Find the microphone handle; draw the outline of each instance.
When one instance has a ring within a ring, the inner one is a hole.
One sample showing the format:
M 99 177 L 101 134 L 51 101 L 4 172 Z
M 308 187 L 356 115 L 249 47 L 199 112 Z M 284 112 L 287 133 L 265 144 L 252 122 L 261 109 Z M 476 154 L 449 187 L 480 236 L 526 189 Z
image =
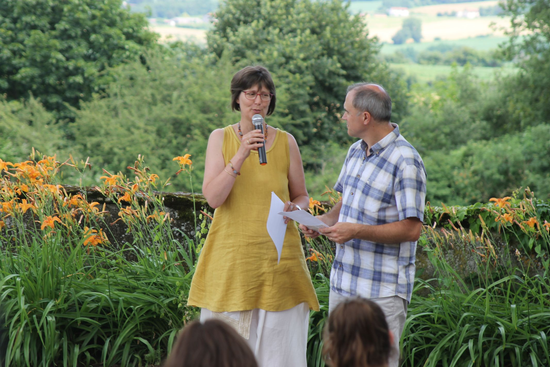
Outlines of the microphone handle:
M 265 137 L 264 140 L 263 145 L 259 148 L 258 149 L 259 161 L 260 165 L 266 165 L 267 163 L 266 153 L 265 148 Z M 260 126 L 260 129 L 262 133 L 264 133 L 263 124 L 263 122 Z

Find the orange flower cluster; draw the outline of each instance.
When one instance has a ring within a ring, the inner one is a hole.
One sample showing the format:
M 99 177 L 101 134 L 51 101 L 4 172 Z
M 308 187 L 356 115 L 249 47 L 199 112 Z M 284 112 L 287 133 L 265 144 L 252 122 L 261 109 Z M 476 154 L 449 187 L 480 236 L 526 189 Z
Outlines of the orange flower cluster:
M 53 183 L 61 166 L 75 166 L 67 162 L 61 163 L 57 161 L 55 156 L 51 157 L 46 156 L 38 161 L 31 160 L 18 163 L 13 163 L 0 160 L 0 230 L 7 230 L 6 218 L 11 217 L 15 219 L 11 222 L 10 227 L 14 226 L 14 223 L 24 223 L 23 216 L 30 216 L 36 219 L 40 226 L 40 230 L 45 233 L 45 238 L 57 231 L 63 231 L 63 233 L 82 233 L 85 241 L 87 234 L 79 226 L 81 222 L 88 223 L 91 219 L 89 215 L 102 215 L 98 207 L 100 203 L 94 202 L 90 203 L 80 194 L 68 195 L 61 185 Z M 88 239 L 89 243 L 100 243 L 96 238 Z M 102 242 L 106 242 L 106 237 L 96 234 L 102 238 Z
M 34 150 L 31 159 L 20 163 L 11 163 L 0 159 L 0 231 L 10 231 L 32 219 L 40 225 L 36 229 L 44 239 L 53 238 L 56 233 L 62 236 L 78 237 L 85 246 L 92 247 L 110 242 L 102 229 L 97 227 L 98 219 L 107 213 L 104 205 L 102 211 L 98 202 L 88 202 L 84 194 L 67 194 L 63 186 L 56 183 L 56 176 L 62 166 L 76 167 L 72 158 L 64 163 L 58 162 L 55 156 L 34 160 Z M 149 173 L 150 169 L 144 166 L 143 157 L 139 156 L 134 165 L 128 168 L 135 173 L 135 182 L 130 182 L 122 173 L 114 174 L 104 170 L 104 175 L 100 177 L 103 185 L 94 188 L 119 205 L 119 219 L 125 222 L 130 228 L 134 226 L 142 229 L 148 224 L 154 222 L 154 228 L 158 228 L 158 224 L 170 222 L 170 215 L 162 211 L 163 203 L 154 190 L 159 179 L 159 175 Z M 180 171 L 193 168 L 189 153 L 184 156 L 173 158 L 181 167 Z M 87 160 L 85 166 L 89 165 Z
M 99 244 L 108 242 L 108 240 L 105 234 L 101 228 L 98 233 L 98 231 L 97 230 L 88 228 L 89 227 L 85 227 L 84 230 L 84 237 L 85 239 L 83 245 L 86 246 L 91 245 L 95 247 Z

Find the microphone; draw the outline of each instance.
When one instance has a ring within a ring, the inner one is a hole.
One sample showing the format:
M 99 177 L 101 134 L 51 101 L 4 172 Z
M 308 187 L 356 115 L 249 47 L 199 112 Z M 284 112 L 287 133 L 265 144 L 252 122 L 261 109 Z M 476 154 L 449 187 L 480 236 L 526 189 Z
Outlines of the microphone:
M 254 126 L 255 129 L 257 129 L 261 130 L 262 134 L 264 134 L 264 121 L 263 117 L 259 114 L 255 114 L 252 118 L 252 122 Z M 264 142 L 262 146 L 258 148 L 259 161 L 260 165 L 266 165 L 267 163 L 266 153 L 265 148 L 265 139 L 264 137 Z

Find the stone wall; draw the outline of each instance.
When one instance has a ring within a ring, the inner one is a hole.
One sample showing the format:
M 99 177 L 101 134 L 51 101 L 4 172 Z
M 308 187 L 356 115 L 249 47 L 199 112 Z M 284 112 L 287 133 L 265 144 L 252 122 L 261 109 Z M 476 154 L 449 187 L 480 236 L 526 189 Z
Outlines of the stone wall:
M 172 225 L 175 237 L 185 244 L 184 234 L 192 239 L 201 223 L 196 223 L 195 213 L 203 212 L 211 215 L 214 211 L 207 203 L 203 195 L 178 192 L 173 193 L 158 193 L 163 197 L 165 209 L 173 220 Z M 466 278 L 476 274 L 479 270 L 479 254 L 472 250 L 472 246 L 464 246 L 458 236 L 454 242 L 451 236 L 448 242 L 443 244 L 441 250 L 444 257 L 453 270 L 457 272 L 461 277 Z M 64 186 L 68 194 L 85 193 L 88 200 L 99 202 L 109 212 L 105 222 L 115 222 L 118 217 L 118 206 L 99 192 L 91 188 L 82 188 L 74 186 Z M 514 254 L 515 248 L 507 245 L 496 233 L 494 245 L 497 256 L 497 263 L 488 264 L 492 269 L 501 266 L 514 266 L 518 264 L 518 259 Z M 430 261 L 425 247 L 420 242 L 417 251 L 417 277 L 427 280 L 434 277 L 434 266 Z M 127 233 L 127 228 L 121 220 L 110 227 L 110 233 L 116 237 L 116 243 L 131 242 L 131 235 Z M 524 261 L 536 261 L 530 258 L 524 259 Z M 327 208 L 330 203 L 322 203 Z

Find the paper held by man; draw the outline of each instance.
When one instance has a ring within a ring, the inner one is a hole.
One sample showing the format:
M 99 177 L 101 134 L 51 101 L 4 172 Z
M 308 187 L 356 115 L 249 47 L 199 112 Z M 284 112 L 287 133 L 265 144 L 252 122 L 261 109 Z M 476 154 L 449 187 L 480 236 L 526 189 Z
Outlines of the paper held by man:
M 298 211 L 286 212 L 279 212 L 278 214 L 285 216 L 311 229 L 316 231 L 320 228 L 329 227 L 325 223 L 313 216 L 308 212 L 304 210 L 296 210 Z
M 282 211 L 284 207 L 283 201 L 273 192 L 272 193 L 270 209 L 268 219 L 266 224 L 268 232 L 277 250 L 278 256 L 278 263 L 280 260 L 287 226 L 284 222 L 284 217 L 287 217 L 316 231 L 320 228 L 329 227 L 324 223 L 304 210 L 300 210 L 289 212 Z

